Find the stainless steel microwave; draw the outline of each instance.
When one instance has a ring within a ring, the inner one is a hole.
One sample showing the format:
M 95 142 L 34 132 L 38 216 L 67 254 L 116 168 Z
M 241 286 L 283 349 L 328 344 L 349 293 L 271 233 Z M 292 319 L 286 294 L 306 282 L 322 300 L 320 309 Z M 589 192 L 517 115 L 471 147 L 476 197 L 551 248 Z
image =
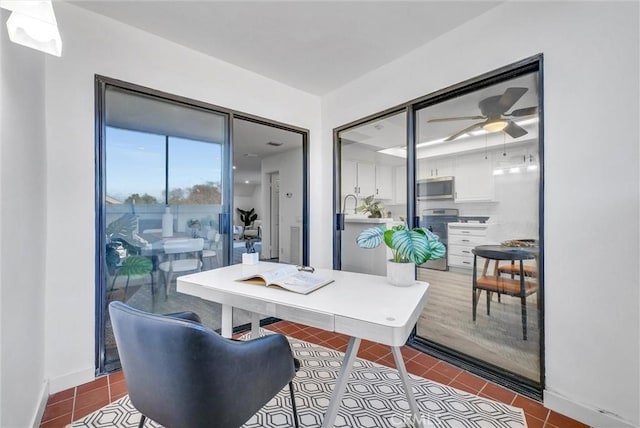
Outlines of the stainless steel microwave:
M 416 197 L 420 200 L 435 200 L 454 199 L 455 192 L 454 181 L 454 177 L 450 176 L 445 176 L 441 177 L 437 177 L 419 180 L 417 182 Z

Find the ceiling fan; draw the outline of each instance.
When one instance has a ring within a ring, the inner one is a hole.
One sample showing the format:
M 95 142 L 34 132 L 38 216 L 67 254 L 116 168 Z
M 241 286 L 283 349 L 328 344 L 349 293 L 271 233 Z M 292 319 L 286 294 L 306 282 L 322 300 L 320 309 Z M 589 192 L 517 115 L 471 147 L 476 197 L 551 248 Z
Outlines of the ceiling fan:
M 502 95 L 491 96 L 480 101 L 478 106 L 482 115 L 465 116 L 431 119 L 427 122 L 442 122 L 460 120 L 485 120 L 467 127 L 445 139 L 445 141 L 451 141 L 478 128 L 482 128 L 489 132 L 497 132 L 502 131 L 514 138 L 518 138 L 529 133 L 524 129 L 509 118 L 514 117 L 521 117 L 535 114 L 537 110 L 537 106 L 522 108 L 514 110 L 510 113 L 505 113 L 527 92 L 528 88 L 516 87 L 511 87 L 506 89 Z

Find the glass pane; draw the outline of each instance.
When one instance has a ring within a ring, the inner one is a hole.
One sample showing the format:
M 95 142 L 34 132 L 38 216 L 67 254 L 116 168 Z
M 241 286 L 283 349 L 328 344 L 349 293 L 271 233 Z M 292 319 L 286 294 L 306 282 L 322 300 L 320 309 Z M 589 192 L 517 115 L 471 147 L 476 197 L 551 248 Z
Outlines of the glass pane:
M 222 193 L 222 172 L 221 167 L 222 145 L 216 143 L 169 137 L 168 142 L 168 204 L 171 208 L 176 235 L 184 235 L 195 238 L 204 238 L 213 251 L 221 251 L 221 241 L 218 235 L 218 216 L 221 211 Z M 219 264 L 217 258 L 206 259 L 204 269 L 217 267 Z
M 539 286 L 536 258 L 539 226 L 539 192 L 540 180 L 539 161 L 537 72 L 495 84 L 419 110 L 416 115 L 416 212 L 420 218 L 420 224 L 438 234 L 447 247 L 447 257 L 418 267 L 418 278 L 431 283 L 429 301 L 417 325 L 417 335 L 444 346 L 536 382 L 540 382 L 540 327 Z M 484 245 L 496 245 L 498 258 L 477 257 L 476 277 L 474 281 L 474 251 L 487 256 Z M 520 294 L 521 285 L 526 295 L 523 313 Z M 522 283 L 519 268 L 520 259 L 523 263 Z M 523 255 L 512 260 L 513 251 Z
M 213 329 L 220 328 L 220 305 L 176 292 L 176 276 L 223 266 L 225 262 L 225 240 L 219 233 L 219 213 L 223 211 L 222 182 L 224 167 L 223 154 L 227 136 L 225 116 L 153 97 L 108 87 L 106 91 L 106 126 L 104 143 L 105 235 L 106 245 L 104 289 L 106 303 L 118 300 L 145 311 L 157 313 L 192 311 L 200 316 L 204 324 Z M 119 361 L 105 305 L 105 368 L 116 367 Z
M 339 135 L 341 151 L 341 203 L 339 209 L 344 215 L 344 228 L 341 232 L 341 270 L 381 275 L 386 275 L 386 260 L 390 258 L 390 253 L 384 244 L 374 249 L 362 249 L 356 243 L 356 238 L 362 230 L 379 225 L 391 226 L 405 222 L 407 209 L 406 198 L 406 113 L 402 112 L 381 118 L 375 119 L 362 125 L 342 131 Z
M 157 135 L 111 127 L 106 127 L 106 150 L 107 160 L 106 179 L 109 184 L 108 196 L 114 200 L 108 200 L 107 203 L 119 203 L 130 204 L 131 211 L 135 211 L 135 205 L 164 204 L 165 194 L 165 137 Z M 130 167 L 135 164 L 135 168 Z
M 232 258 L 231 263 L 235 264 L 242 263 L 243 259 L 254 258 L 256 253 L 261 263 L 268 262 L 299 265 L 303 263 L 303 204 L 304 200 L 303 187 L 303 134 L 283 129 L 263 123 L 236 118 L 233 121 L 233 160 L 233 181 L 234 181 Z M 235 328 L 239 325 L 236 320 L 240 320 L 239 316 L 234 319 Z M 234 308 L 234 316 L 243 312 Z

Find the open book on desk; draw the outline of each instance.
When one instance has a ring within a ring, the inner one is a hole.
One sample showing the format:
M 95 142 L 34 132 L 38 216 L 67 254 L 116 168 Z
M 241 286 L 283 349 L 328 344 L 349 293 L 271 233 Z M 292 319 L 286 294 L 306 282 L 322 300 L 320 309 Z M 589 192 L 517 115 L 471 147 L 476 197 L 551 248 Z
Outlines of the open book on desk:
M 268 271 L 250 275 L 245 277 L 239 278 L 238 281 L 265 285 L 267 286 L 274 285 L 290 291 L 302 294 L 307 294 L 327 284 L 333 282 L 333 279 L 320 277 L 316 274 L 306 271 L 299 270 L 297 266 L 291 265 L 282 265 L 282 266 Z

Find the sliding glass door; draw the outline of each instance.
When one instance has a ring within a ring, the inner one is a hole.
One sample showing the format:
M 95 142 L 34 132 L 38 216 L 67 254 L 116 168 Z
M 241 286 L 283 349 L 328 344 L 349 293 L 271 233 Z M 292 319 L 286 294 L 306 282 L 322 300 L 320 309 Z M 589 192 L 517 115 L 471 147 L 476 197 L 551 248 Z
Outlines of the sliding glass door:
M 162 313 L 193 311 L 200 316 L 204 325 L 217 331 L 221 326 L 221 306 L 176 292 L 176 278 L 185 274 L 241 263 L 243 253 L 255 251 L 263 261 L 308 265 L 309 244 L 308 165 L 308 131 L 303 129 L 96 75 L 96 365 L 98 375 L 119 368 L 119 359 L 108 316 L 108 303 L 118 300 L 147 312 Z M 233 325 L 236 330 L 248 328 L 253 317 L 249 312 L 235 309 L 233 313 Z
M 334 188 L 335 223 L 334 268 L 385 276 L 386 249 L 378 247 L 376 253 L 358 248 L 355 239 L 358 232 L 374 223 L 389 226 L 403 222 L 428 229 L 440 237 L 446 248 L 445 257 L 416 267 L 416 279 L 430 283 L 429 299 L 409 342 L 419 349 L 534 397 L 540 397 L 544 386 L 544 286 L 542 74 L 542 56 L 536 56 L 341 127 L 334 130 L 337 178 Z
M 540 206 L 539 73 L 534 71 L 476 86 L 437 103 L 424 103 L 416 107 L 416 180 L 418 187 L 415 204 L 420 225 L 437 231 L 447 248 L 446 257 L 439 262 L 418 267 L 417 278 L 430 283 L 430 299 L 417 325 L 415 337 L 449 352 L 465 355 L 480 361 L 494 369 L 512 374 L 525 384 L 539 385 L 541 381 L 542 285 L 540 270 L 541 211 Z M 443 183 L 450 183 L 450 191 L 439 191 Z
M 97 213 L 98 261 L 98 325 L 101 348 L 99 352 L 98 370 L 108 371 L 120 364 L 108 316 L 108 304 L 112 301 L 121 301 L 147 312 L 166 313 L 188 310 L 198 313 L 207 327 L 220 328 L 220 306 L 176 292 L 176 276 L 223 266 L 229 263 L 231 192 L 229 186 L 230 164 L 229 115 L 210 109 L 101 82 L 102 113 L 98 127 Z

